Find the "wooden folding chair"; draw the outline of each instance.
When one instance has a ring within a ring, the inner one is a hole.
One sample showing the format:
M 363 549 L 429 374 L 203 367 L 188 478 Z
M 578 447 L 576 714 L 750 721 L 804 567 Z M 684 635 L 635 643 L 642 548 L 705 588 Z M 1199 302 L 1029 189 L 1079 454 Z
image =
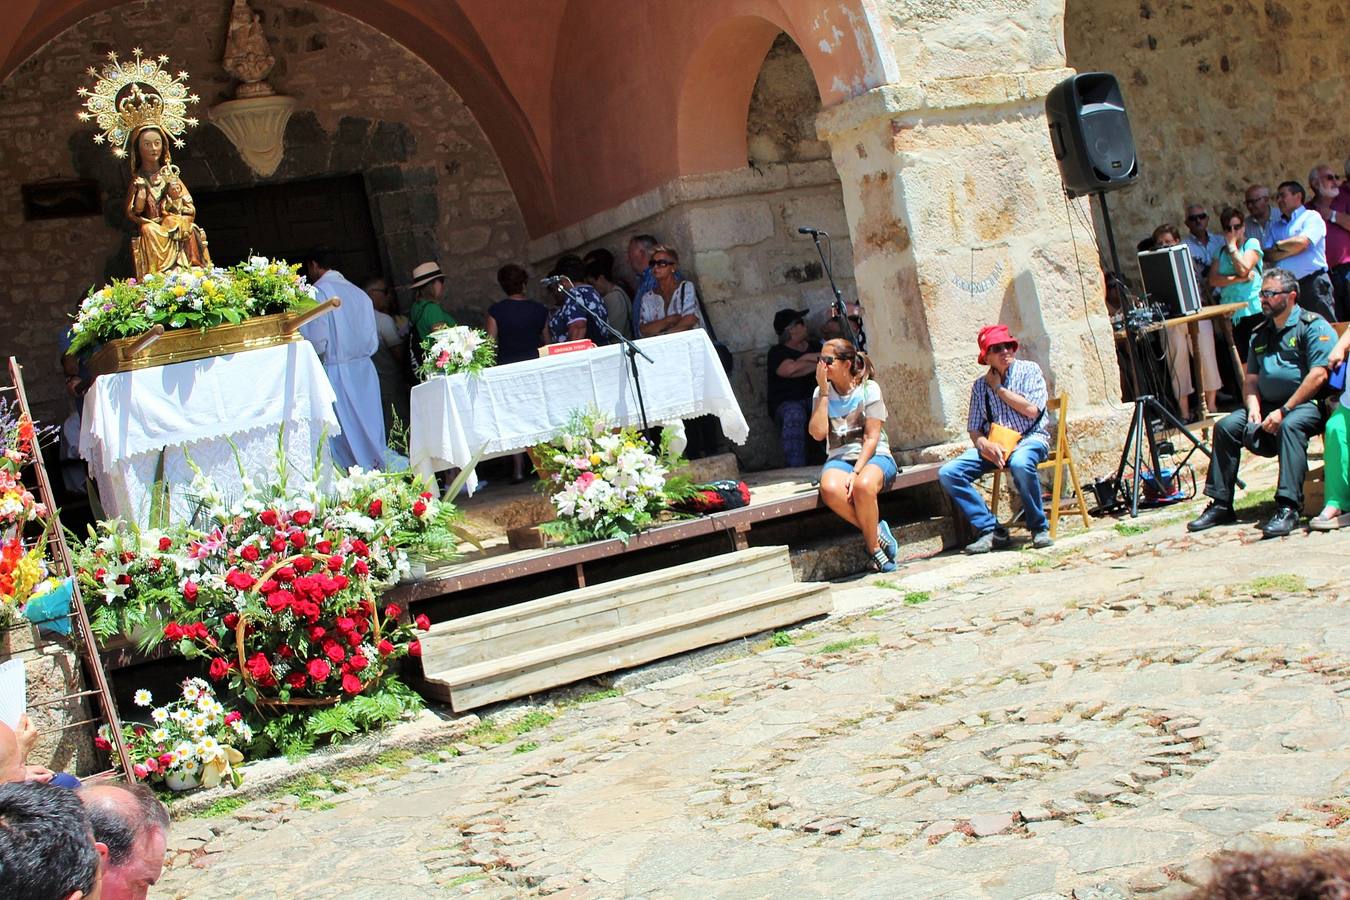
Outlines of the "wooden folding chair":
M 1051 502 L 1048 512 L 1050 536 L 1056 538 L 1060 510 L 1064 469 L 1068 469 L 1078 510 L 1086 527 L 1091 527 L 1091 522 L 1067 438 L 1067 394 L 1062 394 L 1049 401 L 1046 415 L 1057 415 L 1057 423 L 1054 430 L 1054 439 L 1048 457 L 1038 465 L 1038 471 L 1048 468 L 1054 468 Z M 997 520 L 1000 492 L 1003 470 L 995 470 L 991 494 L 991 511 Z M 1015 498 L 1015 486 L 1009 478 L 1009 494 Z

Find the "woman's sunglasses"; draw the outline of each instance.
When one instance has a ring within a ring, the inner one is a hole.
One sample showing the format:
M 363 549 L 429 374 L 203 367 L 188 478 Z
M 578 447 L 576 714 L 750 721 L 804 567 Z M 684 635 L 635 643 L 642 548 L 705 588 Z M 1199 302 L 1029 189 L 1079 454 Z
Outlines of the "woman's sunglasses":
M 675 265 L 674 261 L 666 259 L 658 259 L 656 260 L 652 260 L 651 264 L 653 268 L 660 267 L 667 267 Z

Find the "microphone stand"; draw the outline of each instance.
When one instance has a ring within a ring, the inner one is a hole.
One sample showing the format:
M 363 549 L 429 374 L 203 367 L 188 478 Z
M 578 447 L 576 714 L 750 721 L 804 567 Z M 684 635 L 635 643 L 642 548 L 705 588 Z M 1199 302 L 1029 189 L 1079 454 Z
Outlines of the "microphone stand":
M 855 348 L 862 349 L 859 339 L 847 314 L 847 310 L 834 277 L 830 263 L 822 249 L 820 237 L 823 233 L 828 240 L 828 232 L 810 228 L 809 232 L 828 278 L 834 298 L 832 305 L 836 315 L 840 319 L 842 336 L 853 344 Z
M 640 355 L 654 366 L 654 360 L 632 340 L 610 325 L 607 320 L 598 316 L 581 301 L 571 288 L 559 281 L 546 285 L 550 288 L 560 291 L 575 302 L 589 320 L 597 324 L 600 328 L 612 341 L 616 340 L 624 346 L 624 353 L 628 360 L 638 403 L 643 432 L 647 432 L 649 427 L 636 357 Z

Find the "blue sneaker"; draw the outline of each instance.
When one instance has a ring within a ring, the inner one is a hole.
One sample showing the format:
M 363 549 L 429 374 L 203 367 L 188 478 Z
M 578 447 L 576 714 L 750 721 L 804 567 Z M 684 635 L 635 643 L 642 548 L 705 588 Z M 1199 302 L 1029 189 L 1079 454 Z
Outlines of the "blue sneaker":
M 887 557 L 891 562 L 895 561 L 898 555 L 898 542 L 893 535 L 888 523 L 884 520 L 879 520 L 878 525 L 878 536 L 881 548 Z
M 895 562 L 888 558 L 882 547 L 877 547 L 879 548 L 871 553 L 870 561 L 874 570 L 883 573 L 890 573 L 898 570 Z

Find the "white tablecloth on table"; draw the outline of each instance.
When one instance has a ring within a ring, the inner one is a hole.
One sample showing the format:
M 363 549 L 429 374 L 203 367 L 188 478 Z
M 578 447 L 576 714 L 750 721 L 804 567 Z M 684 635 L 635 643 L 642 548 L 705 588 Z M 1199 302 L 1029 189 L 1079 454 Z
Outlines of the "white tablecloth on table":
M 164 479 L 170 487 L 170 515 L 175 521 L 188 518 L 194 503 L 183 487 L 193 479 L 184 448 L 195 464 L 225 488 L 239 480 L 235 448 L 247 474 L 259 484 L 276 479 L 278 431 L 284 426 L 289 485 L 310 482 L 321 436 L 338 432 L 333 391 L 310 343 L 301 341 L 272 347 L 98 377 L 84 399 L 79 451 L 98 483 L 105 514 L 144 524 L 148 522 L 151 491 L 162 456 Z M 325 449 L 324 476 L 331 470 Z
M 495 367 L 474 376 L 464 374 L 435 378 L 412 388 L 409 452 L 413 469 L 424 474 L 468 464 L 481 447 L 483 459 L 519 451 L 560 434 L 574 411 L 594 408 L 618 425 L 641 425 L 641 418 L 628 360 L 621 344 Z M 712 344 L 702 329 L 638 340 L 637 344 L 654 362 L 636 358 L 649 425 L 665 424 L 706 414 L 716 414 L 728 439 L 743 444 L 750 431 Z

